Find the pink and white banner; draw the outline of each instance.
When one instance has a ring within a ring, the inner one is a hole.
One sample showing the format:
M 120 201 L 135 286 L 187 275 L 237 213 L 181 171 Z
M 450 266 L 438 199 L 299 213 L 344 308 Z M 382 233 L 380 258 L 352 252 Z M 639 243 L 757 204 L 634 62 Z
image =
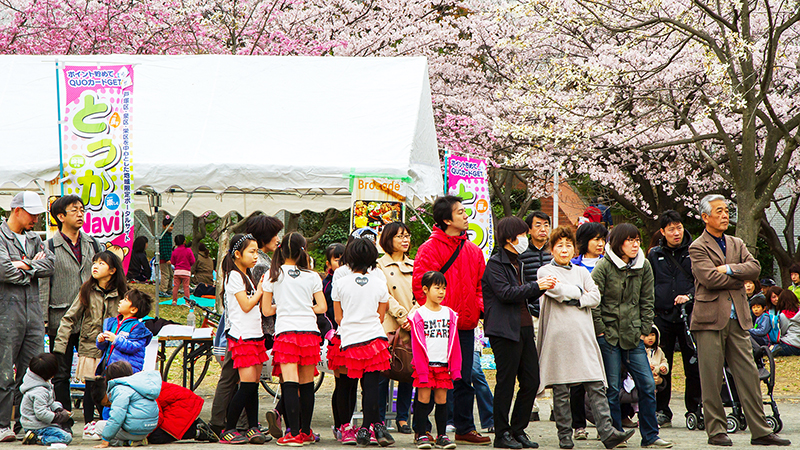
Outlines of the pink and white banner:
M 86 208 L 83 230 L 105 243 L 108 248 L 124 256 L 123 267 L 127 268 L 134 235 L 133 182 L 131 151 L 131 123 L 133 83 L 133 69 L 132 65 L 72 66 L 63 67 L 65 93 L 59 101 L 62 121 L 61 125 L 63 167 L 61 180 L 65 195 L 73 194 L 81 196 Z
M 447 156 L 447 194 L 461 197 L 469 218 L 469 226 L 468 233 L 470 240 L 483 250 L 486 261 L 491 256 L 494 245 L 494 231 L 488 183 L 486 163 L 482 160 L 453 156 Z

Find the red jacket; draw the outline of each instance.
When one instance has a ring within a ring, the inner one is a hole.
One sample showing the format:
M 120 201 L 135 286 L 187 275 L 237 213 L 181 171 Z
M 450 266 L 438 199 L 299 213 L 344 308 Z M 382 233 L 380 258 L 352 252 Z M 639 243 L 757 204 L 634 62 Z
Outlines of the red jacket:
M 204 400 L 190 390 L 181 386 L 172 383 L 162 382 L 162 387 L 159 395 L 156 400 L 159 408 L 159 416 L 158 427 L 177 439 L 180 440 L 189 429 L 200 414 L 204 404 Z
M 485 262 L 483 253 L 478 246 L 468 240 L 465 232 L 459 236 L 449 236 L 438 227 L 434 227 L 431 237 L 419 247 L 414 261 L 413 280 L 412 286 L 414 295 L 420 305 L 424 305 L 426 298 L 422 290 L 421 281 L 423 275 L 429 271 L 439 271 L 450 258 L 461 241 L 466 241 L 458 257 L 445 274 L 448 283 L 446 296 L 442 304 L 454 310 L 458 316 L 458 330 L 472 330 L 477 326 L 483 307 L 481 281 L 485 268 Z

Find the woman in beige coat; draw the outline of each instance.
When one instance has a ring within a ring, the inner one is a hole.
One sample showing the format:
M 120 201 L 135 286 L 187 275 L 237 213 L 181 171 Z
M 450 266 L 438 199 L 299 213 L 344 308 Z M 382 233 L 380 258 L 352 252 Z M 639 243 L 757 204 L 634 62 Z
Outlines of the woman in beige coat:
M 540 391 L 548 387 L 553 388 L 553 407 L 559 438 L 559 447 L 563 449 L 573 449 L 570 402 L 570 385 L 580 384 L 584 386 L 594 413 L 598 434 L 607 449 L 613 448 L 631 437 L 635 431 L 620 432 L 613 428 L 606 392 L 606 380 L 601 352 L 595 336 L 591 309 L 600 305 L 600 293 L 588 270 L 581 266 L 570 264 L 576 249 L 574 233 L 570 227 L 559 227 L 551 233 L 550 246 L 553 257 L 551 263 L 539 268 L 537 276 L 541 279 L 551 275 L 559 279 L 555 287 L 547 290 L 540 300 L 541 306 L 538 342 L 540 377 Z M 566 353 L 570 358 L 563 358 Z
M 413 310 L 416 304 L 413 297 L 412 286 L 413 261 L 407 255 L 410 245 L 410 232 L 407 226 L 401 222 L 392 222 L 383 228 L 380 239 L 380 244 L 385 253 L 377 262 L 386 277 L 388 289 L 391 296 L 384 319 L 383 326 L 386 333 L 400 329 L 407 331 L 405 337 L 410 338 L 408 332 L 410 325 L 407 319 L 408 314 Z M 414 433 L 408 423 L 409 411 L 411 404 L 412 387 L 411 383 L 397 383 L 397 411 L 396 420 L 397 428 L 400 433 L 407 434 Z M 385 422 L 386 402 L 388 391 L 388 379 L 382 378 L 379 386 L 380 390 L 380 420 Z

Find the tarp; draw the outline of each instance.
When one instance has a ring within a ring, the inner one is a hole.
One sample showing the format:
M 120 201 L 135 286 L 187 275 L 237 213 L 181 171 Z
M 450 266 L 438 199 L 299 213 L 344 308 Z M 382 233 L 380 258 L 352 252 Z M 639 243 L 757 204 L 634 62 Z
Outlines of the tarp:
M 135 188 L 164 193 L 179 207 L 192 192 L 187 208 L 197 214 L 210 209 L 222 214 L 234 209 L 244 214 L 254 211 L 346 208 L 351 174 L 408 179 L 410 203 L 415 204 L 430 200 L 444 191 L 436 140 L 426 58 L 349 58 L 200 55 L 196 56 L 0 56 L 0 144 L 3 158 L 0 167 L 0 191 L 46 184 L 59 174 L 56 61 L 71 65 L 134 64 L 136 99 L 133 110 L 132 152 Z M 146 198 L 137 195 L 137 209 L 146 209 Z

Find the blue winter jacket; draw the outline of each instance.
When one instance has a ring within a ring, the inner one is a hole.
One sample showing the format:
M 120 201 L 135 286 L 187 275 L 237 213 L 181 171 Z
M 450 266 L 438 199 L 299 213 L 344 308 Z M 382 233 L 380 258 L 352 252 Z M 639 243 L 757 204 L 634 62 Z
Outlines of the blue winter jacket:
M 137 318 L 133 317 L 123 320 L 121 315 L 114 318 L 109 318 L 104 322 L 103 331 L 110 331 L 118 336 L 112 344 L 107 341 L 96 343 L 97 347 L 104 352 L 105 365 L 97 370 L 101 370 L 112 363 L 121 360 L 129 361 L 135 373 L 140 372 L 143 368 L 145 356 L 145 349 L 152 339 L 153 335 L 141 321 Z
M 159 410 L 156 400 L 159 396 L 162 385 L 161 375 L 156 371 L 142 371 L 128 377 L 119 378 L 109 381 L 107 389 L 109 400 L 111 404 L 108 421 L 102 433 L 103 440 L 110 441 L 115 438 L 121 428 L 132 435 L 145 436 L 152 432 L 157 426 L 159 418 Z

